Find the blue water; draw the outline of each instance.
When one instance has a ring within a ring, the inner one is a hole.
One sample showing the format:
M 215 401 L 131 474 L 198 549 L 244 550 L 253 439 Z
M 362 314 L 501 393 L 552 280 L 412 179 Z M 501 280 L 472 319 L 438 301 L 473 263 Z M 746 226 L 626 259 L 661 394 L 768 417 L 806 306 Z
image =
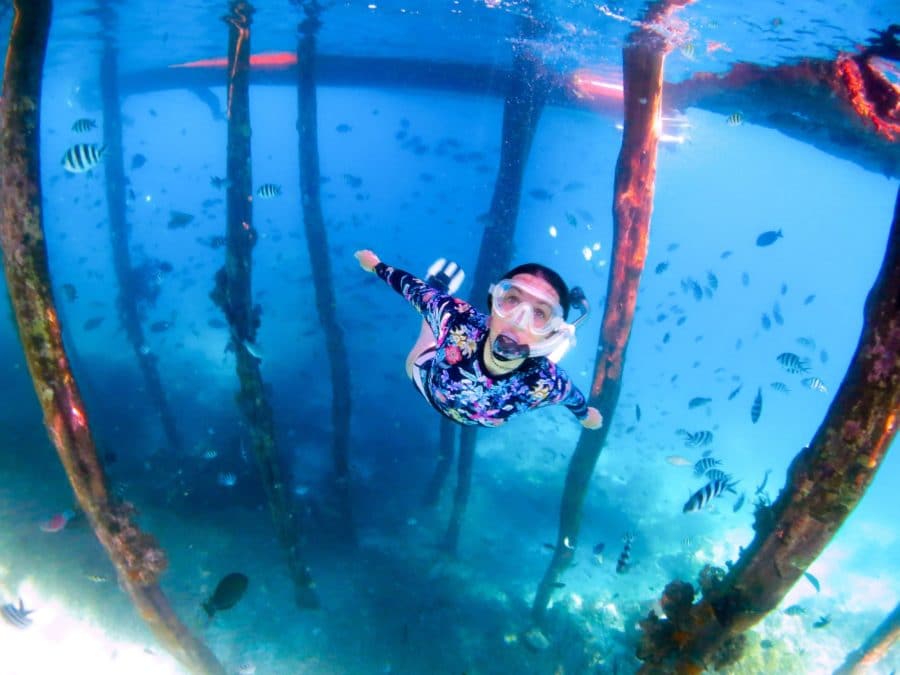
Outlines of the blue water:
M 109 37 L 99 29 L 92 1 L 70 0 L 55 7 L 44 81 L 41 125 L 43 212 L 55 299 L 94 435 L 116 491 L 140 508 L 142 527 L 157 536 L 172 562 L 161 583 L 179 613 L 233 672 L 250 663 L 258 673 L 634 673 L 636 626 L 672 578 L 694 580 L 703 564 L 733 561 L 752 538 L 752 493 L 769 469 L 768 494 L 775 498 L 794 455 L 811 441 L 850 362 L 862 329 L 863 303 L 881 264 L 899 180 L 749 121 L 730 127 L 724 115 L 697 108 L 677 112 L 680 141 L 660 143 L 651 234 L 617 410 L 588 494 L 578 552 L 549 613 L 549 649 L 534 653 L 521 642 L 537 584 L 551 556 L 542 544 L 555 541 L 561 487 L 581 428 L 564 408 L 542 409 L 480 434 L 470 501 L 456 559 L 437 549 L 449 516 L 455 470 L 436 510 L 419 506 L 437 455 L 439 418 L 407 381 L 402 365 L 419 329 L 420 317 L 383 283 L 361 271 L 352 252 L 369 247 L 388 263 L 421 275 L 437 256 L 457 260 L 470 274 L 458 295 L 468 298 L 499 159 L 504 101 L 490 93 L 368 84 L 363 70 L 350 85 L 318 87 L 318 112 L 323 204 L 339 319 L 351 369 L 351 489 L 360 547 L 346 551 L 313 524 L 307 552 L 323 609 L 297 610 L 234 395 L 238 385 L 227 331 L 209 293 L 225 252 L 207 243 L 225 232 L 225 194 L 209 181 L 226 175 L 226 121 L 189 89 L 153 83 L 168 65 L 225 55 L 225 3 L 132 3 L 114 7 L 119 28 Z M 45 433 L 13 320 L 0 322 L 0 600 L 23 598 L 37 608 L 35 625 L 22 634 L 0 622 L 0 674 L 39 673 L 54 649 L 90 673 L 117 672 L 113 641 L 136 644 L 164 657 L 115 582 L 115 574 L 82 518 L 55 535 L 41 532 L 37 523 L 72 504 L 73 494 Z M 263 309 L 258 340 L 279 446 L 297 501 L 327 513 L 330 506 L 331 390 L 300 207 L 296 89 L 288 80 L 251 86 L 253 182 L 281 185 L 279 198 L 254 201 L 253 298 Z M 613 116 L 552 104 L 542 113 L 524 175 L 513 262 L 541 261 L 585 289 L 594 310 L 562 364 L 583 392 L 591 385 L 611 259 L 613 178 L 622 135 Z M 810 570 L 822 584 L 820 593 L 802 578 L 781 606 L 754 630 L 746 658 L 727 672 L 830 673 L 899 602 L 897 493 L 900 467 L 890 452 L 864 499 Z M 802 57 L 833 58 L 897 19 L 890 2 L 696 3 L 678 14 L 688 30 L 666 62 L 666 81 L 676 82 L 702 71 L 723 73 L 740 61 L 772 66 Z M 322 12 L 321 54 L 476 64 L 493 78 L 508 70 L 524 2 L 377 2 L 339 2 Z M 184 449 L 178 454 L 168 445 L 119 319 L 102 164 L 89 174 L 66 175 L 59 159 L 73 142 L 102 142 L 99 54 L 105 37 L 118 44 L 124 96 L 121 103 L 132 265 L 172 265 L 149 280 L 159 294 L 142 315 L 146 349 L 154 354 Z M 639 2 L 606 7 L 574 1 L 547 3 L 548 34 L 530 45 L 551 71 L 615 71 Z M 703 483 L 666 457 L 698 459 L 702 450 L 685 448 L 676 430 L 712 430 L 714 455 L 748 495 L 743 510 L 732 512 L 733 495 L 700 514 L 682 515 L 682 503 Z M 253 53 L 295 50 L 298 9 L 292 2 L 259 2 L 252 30 Z M 251 587 L 242 602 L 206 626 L 196 610 L 221 576 L 237 569 L 248 575 Z M 807 358 L 829 392 L 809 391 L 774 358 L 786 350 Z M 635 533 L 630 572 L 617 576 L 614 563 L 626 533 Z M 712 273 L 719 283 L 699 300 L 681 286 L 688 277 L 707 287 Z M 900 665 L 897 648 L 870 672 L 888 674 Z M 81 117 L 97 119 L 99 129 L 78 136 L 70 126 Z M 167 227 L 172 210 L 195 216 L 184 229 Z M 764 401 L 760 422 L 751 424 L 750 407 L 759 387 Z M 768 248 L 754 243 L 768 229 L 784 236 Z M 100 645 L 76 658 L 70 644 Z M 711 405 L 688 409 L 690 398 L 713 398 Z M 209 89 L 224 111 L 224 84 Z M 600 563 L 589 552 L 600 541 L 607 547 Z M 168 661 L 145 672 L 180 672 Z M 807 610 L 801 617 L 781 611 L 794 603 Z M 237 479 L 231 488 L 217 481 L 227 471 Z M 832 616 L 825 629 L 811 627 L 822 614 Z M 137 153 L 147 164 L 129 169 Z

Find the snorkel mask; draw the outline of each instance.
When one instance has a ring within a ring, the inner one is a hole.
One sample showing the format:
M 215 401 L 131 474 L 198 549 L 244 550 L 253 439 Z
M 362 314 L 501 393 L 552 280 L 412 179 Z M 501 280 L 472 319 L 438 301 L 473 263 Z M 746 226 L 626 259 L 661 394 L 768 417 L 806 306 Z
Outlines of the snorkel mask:
M 521 344 L 511 336 L 502 333 L 493 340 L 491 347 L 493 356 L 501 360 L 514 360 L 524 358 L 545 356 L 556 364 L 576 343 L 575 330 L 589 315 L 589 305 L 582 289 L 578 287 L 570 288 L 569 295 L 571 305 L 582 313 L 573 323 L 567 323 L 561 306 L 557 300 L 547 295 L 545 291 L 518 279 L 505 279 L 490 287 L 492 312 L 520 328 L 545 339 L 533 346 Z

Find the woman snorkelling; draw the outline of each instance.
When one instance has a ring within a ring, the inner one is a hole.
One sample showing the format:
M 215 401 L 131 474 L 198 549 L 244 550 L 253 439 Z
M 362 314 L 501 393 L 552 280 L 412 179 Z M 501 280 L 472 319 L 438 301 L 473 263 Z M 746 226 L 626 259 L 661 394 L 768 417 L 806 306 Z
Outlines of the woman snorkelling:
M 588 315 L 588 304 L 580 288 L 569 289 L 557 272 L 534 262 L 512 269 L 491 287 L 488 299 L 490 315 L 483 314 L 467 303 L 452 296 L 462 282 L 464 274 L 457 264 L 440 259 L 432 265 L 425 280 L 382 263 L 372 251 L 360 250 L 354 254 L 363 269 L 376 274 L 410 302 L 424 318 L 421 333 L 407 359 L 405 370 L 419 392 L 441 414 L 463 425 L 498 426 L 517 414 L 548 405 L 563 403 L 587 429 L 601 428 L 602 418 L 597 408 L 587 406 L 585 398 L 557 363 L 575 341 L 575 329 Z M 567 323 L 570 305 L 574 305 L 582 314 L 573 323 Z

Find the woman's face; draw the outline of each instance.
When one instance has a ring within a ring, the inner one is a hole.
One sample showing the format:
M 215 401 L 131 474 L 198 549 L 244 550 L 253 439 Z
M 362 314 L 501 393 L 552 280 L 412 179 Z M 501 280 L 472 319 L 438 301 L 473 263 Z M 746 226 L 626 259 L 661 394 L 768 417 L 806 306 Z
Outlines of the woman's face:
M 536 336 L 526 327 L 519 326 L 513 321 L 499 316 L 495 311 L 491 313 L 489 328 L 489 335 L 491 342 L 501 334 L 505 334 L 514 339 L 521 345 L 535 346 L 550 336 Z M 555 305 L 560 303 L 558 294 L 551 284 L 543 278 L 530 274 L 517 274 L 512 279 L 532 287 L 543 295 L 554 300 Z M 530 304 L 534 312 L 543 312 L 545 317 L 549 320 L 554 307 L 550 305 L 544 299 L 524 293 L 522 299 Z

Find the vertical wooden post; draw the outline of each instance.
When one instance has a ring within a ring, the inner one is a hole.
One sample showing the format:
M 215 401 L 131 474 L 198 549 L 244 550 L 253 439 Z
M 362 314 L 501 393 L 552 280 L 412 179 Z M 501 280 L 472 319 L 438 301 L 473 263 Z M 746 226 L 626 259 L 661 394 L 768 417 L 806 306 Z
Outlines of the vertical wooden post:
M 520 35 L 523 39 L 514 45 L 513 73 L 504 105 L 500 164 L 490 208 L 482 219 L 485 224 L 470 298 L 473 305 L 485 302 L 490 284 L 509 268 L 512 256 L 524 172 L 533 139 L 546 99 L 549 81 L 538 56 L 528 48 L 525 39 L 535 37 L 544 31 L 544 26 L 532 16 L 523 17 Z M 456 553 L 459 534 L 471 487 L 472 470 L 477 432 L 475 427 L 465 427 L 461 430 L 456 489 L 451 516 L 443 542 L 443 548 L 450 553 Z M 436 498 L 450 465 L 450 461 L 442 461 L 445 454 L 442 441 L 441 458 L 429 485 Z M 446 420 L 441 420 L 442 425 L 453 424 Z
M 157 367 L 157 357 L 147 349 L 137 303 L 135 284 L 135 271 L 132 266 L 129 245 L 130 228 L 126 221 L 125 177 L 122 137 L 122 125 L 117 62 L 117 50 L 114 44 L 115 24 L 112 8 L 107 0 L 100 2 L 100 15 L 103 39 L 100 79 L 101 83 L 103 116 L 104 160 L 107 202 L 114 268 L 119 292 L 117 306 L 120 321 L 137 359 L 149 399 L 157 410 L 170 450 L 180 454 L 182 448 L 174 419 L 166 398 Z
M 355 542 L 355 529 L 352 517 L 349 474 L 349 441 L 351 406 L 350 372 L 342 330 L 336 314 L 336 304 L 327 237 L 321 201 L 321 180 L 318 147 L 317 99 L 315 75 L 316 65 L 316 33 L 320 25 L 319 18 L 320 6 L 316 0 L 309 0 L 303 3 L 305 18 L 299 25 L 298 58 L 298 120 L 302 209 L 319 319 L 323 328 L 332 381 L 332 425 L 334 434 L 332 448 L 334 471 L 333 489 L 337 499 L 339 514 L 338 526 L 344 541 L 350 543 Z
M 613 214 L 614 232 L 612 260 L 596 366 L 589 403 L 598 408 L 604 419 L 604 426 L 598 431 L 583 431 L 569 464 L 562 498 L 559 527 L 555 552 L 538 588 L 532 608 L 532 618 L 536 625 L 544 621 L 551 595 L 561 573 L 571 564 L 578 536 L 584 500 L 595 465 L 610 429 L 621 389 L 625 357 L 636 305 L 639 283 L 646 259 L 653 202 L 665 55 L 672 48 L 652 27 L 676 8 L 688 4 L 691 0 L 662 0 L 648 8 L 643 21 L 631 34 L 623 51 L 624 91 L 624 133 L 615 173 Z
M 141 616 L 166 649 L 191 672 L 206 675 L 225 675 L 225 671 L 205 644 L 194 637 L 173 612 L 157 581 L 168 564 L 164 553 L 151 536 L 141 531 L 134 523 L 135 508 L 129 503 L 114 501 L 109 494 L 90 429 L 88 417 L 65 352 L 51 288 L 43 224 L 39 158 L 41 83 L 52 6 L 50 0 L 17 0 L 6 59 L 0 108 L 0 241 L 7 284 L 27 362 L 47 428 L 79 504 L 116 569 L 123 588 L 128 592 Z
M 230 13 L 224 18 L 229 27 L 227 98 L 228 132 L 227 171 L 228 178 L 225 265 L 217 272 L 211 297 L 223 312 L 230 327 L 240 388 L 237 398 L 238 406 L 244 416 L 278 539 L 286 553 L 297 605 L 302 608 L 319 608 L 319 603 L 311 573 L 301 556 L 298 521 L 293 510 L 279 460 L 272 412 L 260 371 L 260 363 L 247 346 L 253 343 L 260 323 L 261 308 L 252 305 L 251 294 L 252 266 L 252 249 L 258 237 L 252 223 L 251 131 L 249 108 L 249 89 L 250 25 L 254 9 L 248 2 L 236 0 L 230 4 Z

